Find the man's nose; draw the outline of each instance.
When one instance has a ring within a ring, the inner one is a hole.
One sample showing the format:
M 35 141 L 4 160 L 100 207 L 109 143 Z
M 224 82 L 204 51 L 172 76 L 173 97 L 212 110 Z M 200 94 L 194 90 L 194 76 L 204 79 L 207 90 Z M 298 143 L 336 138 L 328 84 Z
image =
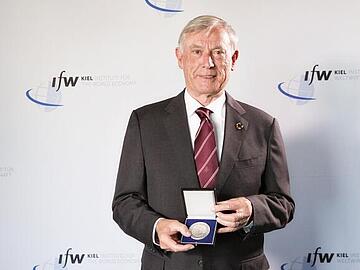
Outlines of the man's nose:
M 203 67 L 206 68 L 210 68 L 215 66 L 214 62 L 211 55 L 209 54 L 204 54 L 202 61 L 203 63 Z

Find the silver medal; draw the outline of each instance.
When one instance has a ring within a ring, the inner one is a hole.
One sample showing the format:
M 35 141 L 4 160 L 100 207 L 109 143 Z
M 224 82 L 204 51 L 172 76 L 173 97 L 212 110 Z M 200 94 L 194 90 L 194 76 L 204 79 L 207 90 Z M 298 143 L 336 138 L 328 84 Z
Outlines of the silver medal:
M 193 238 L 195 240 L 200 240 L 206 237 L 210 232 L 210 227 L 207 223 L 203 222 L 196 222 L 191 225 L 189 229 L 192 235 L 191 238 Z

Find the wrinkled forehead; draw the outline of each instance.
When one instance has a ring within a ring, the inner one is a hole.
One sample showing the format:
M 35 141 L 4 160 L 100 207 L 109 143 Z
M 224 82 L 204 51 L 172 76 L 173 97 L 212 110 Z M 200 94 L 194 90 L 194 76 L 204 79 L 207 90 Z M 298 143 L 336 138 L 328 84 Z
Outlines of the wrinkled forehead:
M 199 46 L 202 47 L 221 47 L 225 49 L 229 49 L 231 48 L 231 44 L 230 37 L 226 30 L 222 28 L 218 27 L 213 27 L 215 28 L 209 28 L 204 30 L 187 33 L 185 34 L 184 39 L 184 45 L 187 47 Z

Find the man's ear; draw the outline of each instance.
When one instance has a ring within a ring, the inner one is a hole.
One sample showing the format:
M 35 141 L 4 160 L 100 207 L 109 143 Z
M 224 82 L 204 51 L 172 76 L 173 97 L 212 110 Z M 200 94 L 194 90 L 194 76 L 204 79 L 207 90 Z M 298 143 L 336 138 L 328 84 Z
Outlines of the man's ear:
M 175 51 L 176 57 L 178 61 L 178 65 L 182 70 L 183 68 L 183 53 L 182 53 L 180 48 L 178 46 Z
M 232 56 L 232 71 L 233 69 L 235 64 L 237 60 L 239 55 L 239 51 L 237 50 L 236 49 Z

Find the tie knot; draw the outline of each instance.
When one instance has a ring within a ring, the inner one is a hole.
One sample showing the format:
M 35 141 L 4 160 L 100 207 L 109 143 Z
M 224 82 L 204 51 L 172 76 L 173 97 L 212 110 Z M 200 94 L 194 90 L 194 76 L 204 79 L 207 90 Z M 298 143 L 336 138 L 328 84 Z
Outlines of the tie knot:
M 205 118 L 210 119 L 210 115 L 212 112 L 212 111 L 204 107 L 200 107 L 195 111 L 196 113 L 200 118 L 200 119 L 204 119 Z

